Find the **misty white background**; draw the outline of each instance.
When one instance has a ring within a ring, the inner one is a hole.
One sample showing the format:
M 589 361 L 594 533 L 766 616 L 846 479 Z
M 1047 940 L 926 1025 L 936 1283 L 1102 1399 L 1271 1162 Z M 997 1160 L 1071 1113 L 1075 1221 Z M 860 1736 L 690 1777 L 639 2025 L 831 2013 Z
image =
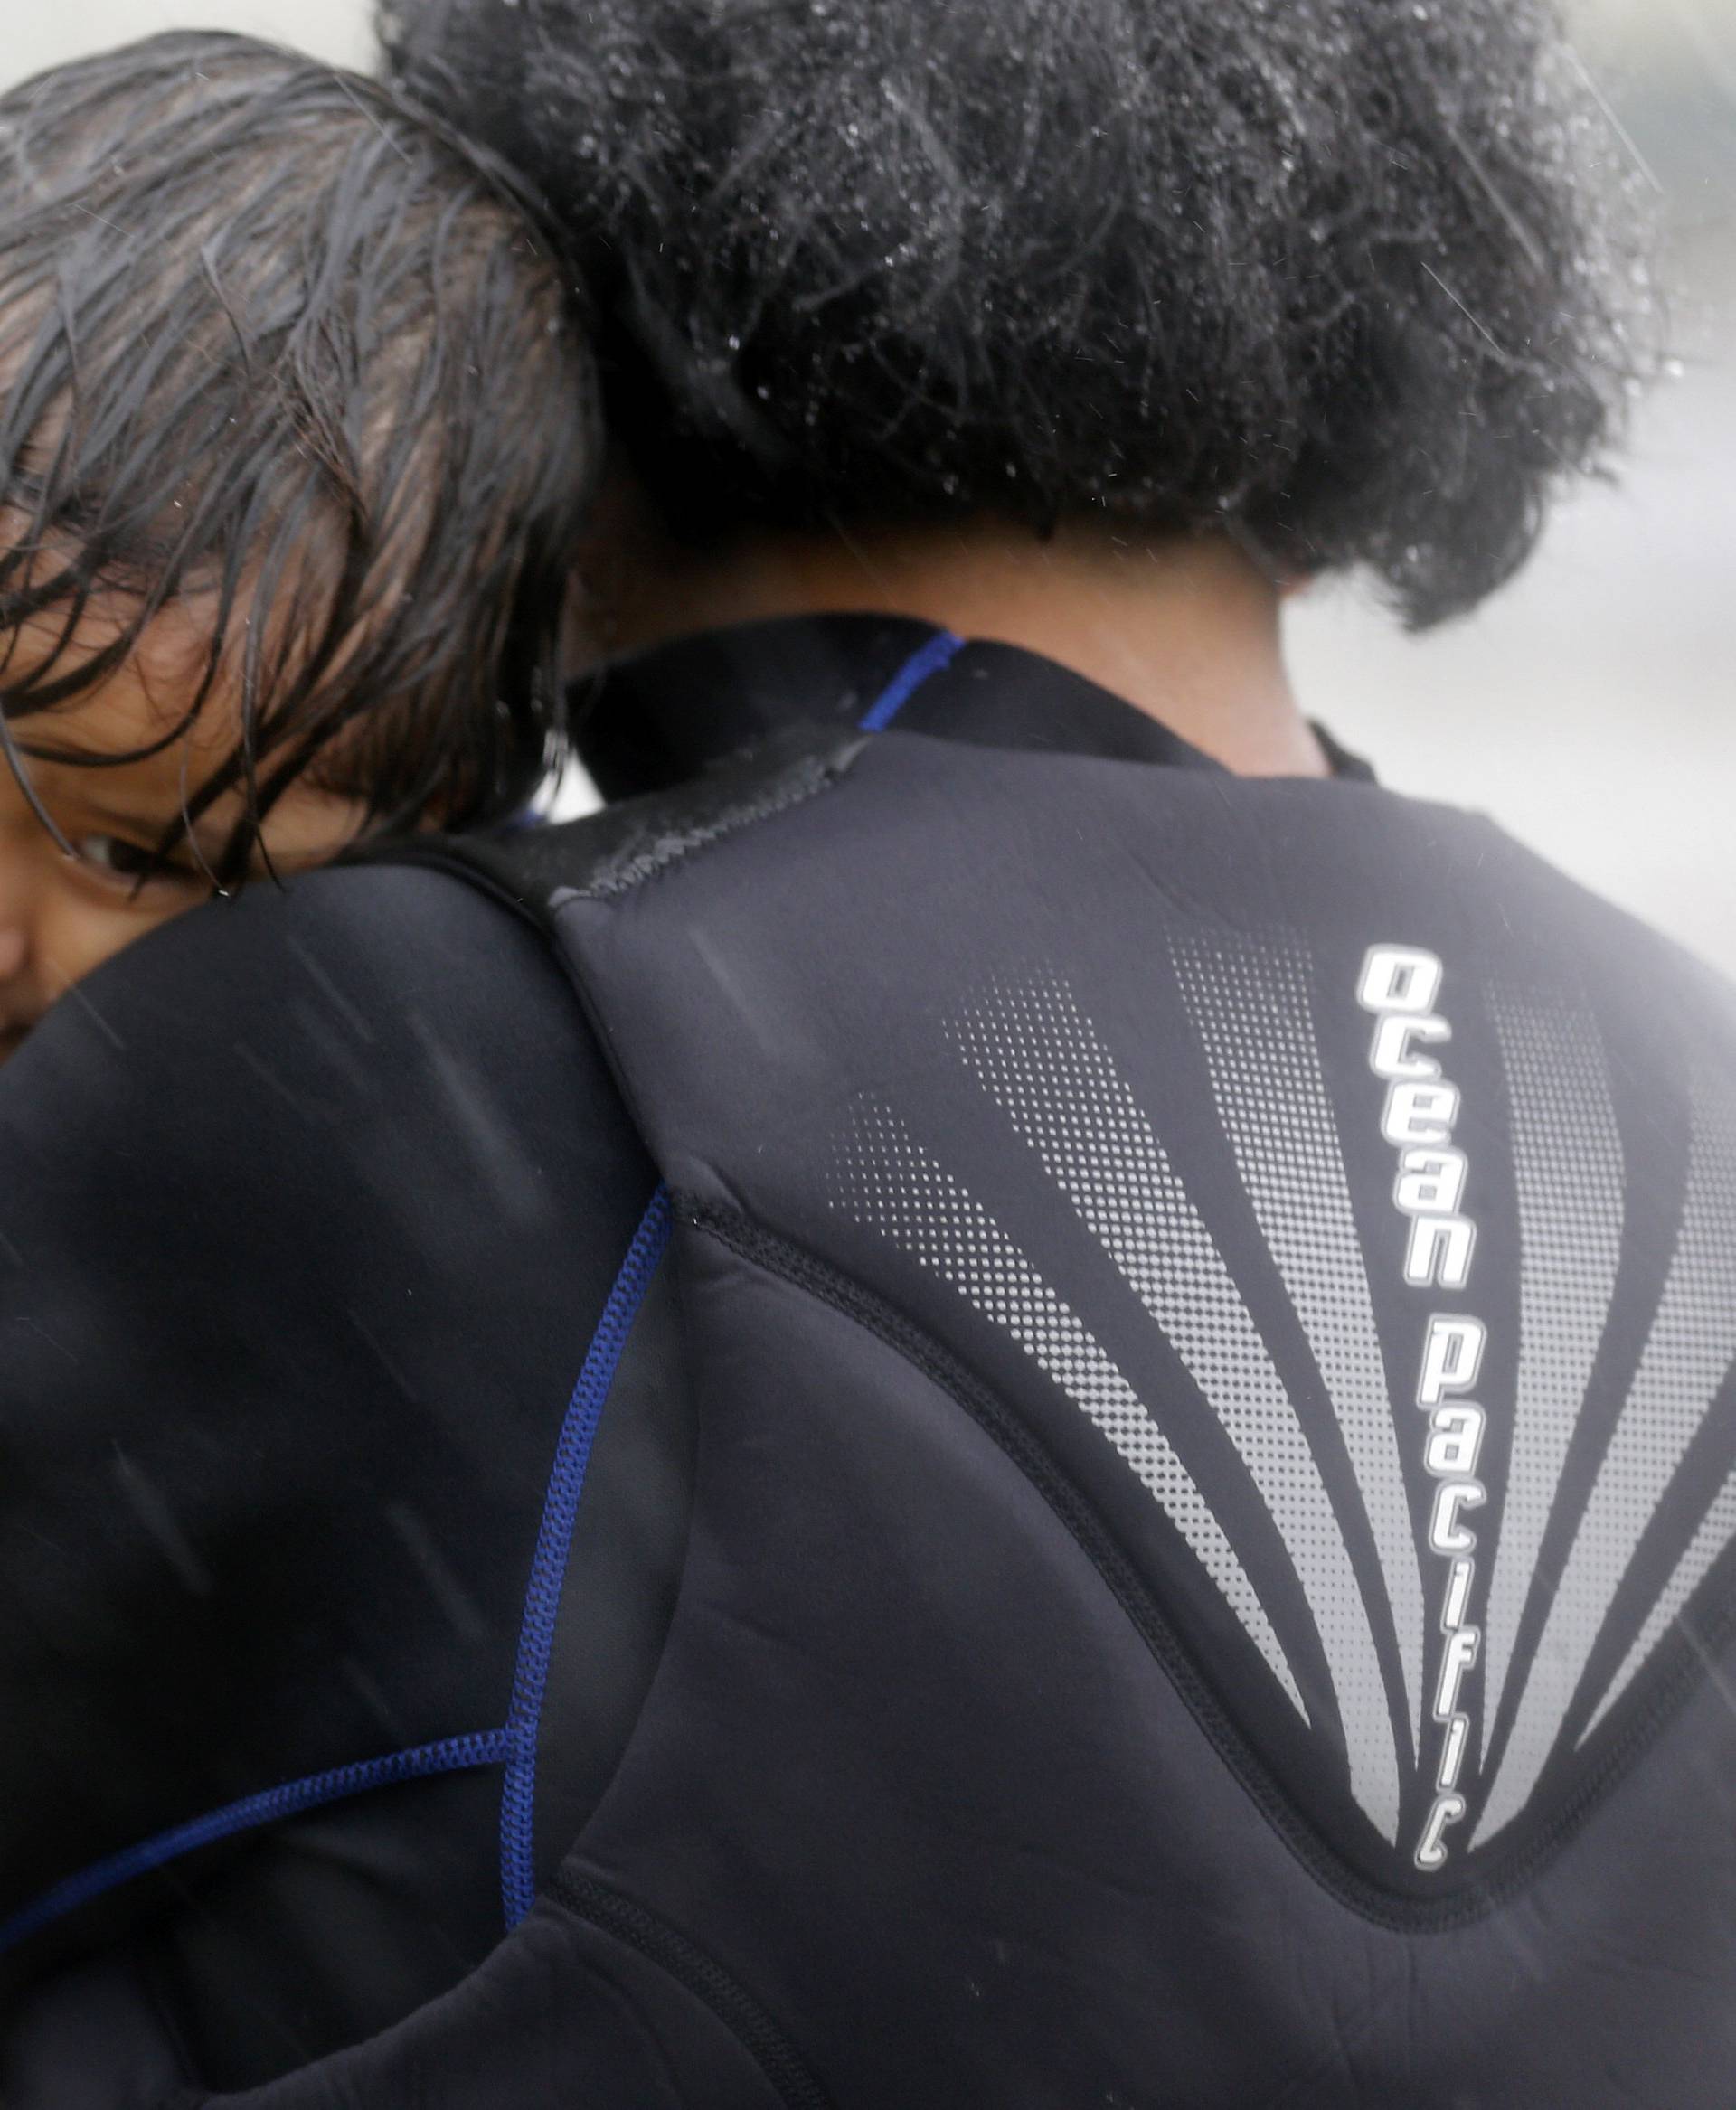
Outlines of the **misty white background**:
M 1418 640 L 1402 637 L 1352 589 L 1315 592 L 1291 621 L 1296 671 L 1307 708 L 1374 759 L 1387 783 L 1486 810 L 1562 865 L 1736 972 L 1736 0 L 1579 0 L 1570 8 L 1584 60 L 1611 102 L 1610 155 L 1637 155 L 1654 180 L 1666 231 L 1681 375 L 1644 407 L 1619 485 L 1580 494 L 1564 506 L 1530 570 L 1473 619 Z M 0 82 L 100 45 L 173 26 L 225 26 L 276 37 L 354 65 L 369 62 L 364 0 L 0 0 Z

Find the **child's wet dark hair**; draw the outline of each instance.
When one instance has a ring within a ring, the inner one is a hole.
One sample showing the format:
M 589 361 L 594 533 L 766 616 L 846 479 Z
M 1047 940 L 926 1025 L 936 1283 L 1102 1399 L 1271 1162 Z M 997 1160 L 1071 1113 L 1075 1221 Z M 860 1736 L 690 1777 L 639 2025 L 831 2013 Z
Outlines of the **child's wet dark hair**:
M 236 877 L 275 798 L 299 777 L 364 800 L 376 830 L 486 820 L 521 805 L 544 769 L 558 716 L 561 612 L 599 447 L 593 372 L 569 289 L 506 174 L 377 84 L 241 37 L 176 33 L 48 73 L 0 99 L 0 702 L 13 759 L 91 760 L 55 743 L 48 713 L 92 692 L 173 604 L 193 612 L 204 646 L 193 699 L 161 743 L 176 739 L 222 682 L 241 702 L 239 739 L 163 848 L 227 790 L 243 790 L 249 806 L 214 878 Z M 90 614 L 115 620 L 113 641 L 90 653 Z
M 1628 240 L 1609 238 L 1588 165 L 1620 154 L 1543 0 L 383 0 L 382 23 L 395 74 L 524 169 L 559 218 L 597 297 L 612 425 L 672 528 L 698 539 L 745 526 L 1009 516 L 1036 527 L 1093 514 L 1158 532 L 1228 528 L 1282 571 L 1368 566 L 1414 625 L 1472 607 L 1524 560 L 1552 484 L 1595 465 L 1619 421 L 1624 385 L 1651 364 Z

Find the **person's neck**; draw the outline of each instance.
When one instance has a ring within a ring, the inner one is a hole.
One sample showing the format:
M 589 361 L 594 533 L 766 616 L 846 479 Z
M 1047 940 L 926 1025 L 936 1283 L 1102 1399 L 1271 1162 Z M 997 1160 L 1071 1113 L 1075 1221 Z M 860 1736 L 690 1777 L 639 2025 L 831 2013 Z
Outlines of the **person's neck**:
M 1099 526 L 1064 527 L 1045 541 L 1014 524 L 976 521 L 951 525 L 819 534 L 758 534 L 688 560 L 677 579 L 659 578 L 654 604 L 627 591 L 618 644 L 648 645 L 697 630 L 781 617 L 864 612 L 915 617 L 968 637 L 1005 642 L 1045 656 L 1112 691 L 1238 774 L 1325 776 L 1328 764 L 1289 687 L 1279 639 L 1280 589 L 1227 537 L 1176 538 L 1150 542 Z

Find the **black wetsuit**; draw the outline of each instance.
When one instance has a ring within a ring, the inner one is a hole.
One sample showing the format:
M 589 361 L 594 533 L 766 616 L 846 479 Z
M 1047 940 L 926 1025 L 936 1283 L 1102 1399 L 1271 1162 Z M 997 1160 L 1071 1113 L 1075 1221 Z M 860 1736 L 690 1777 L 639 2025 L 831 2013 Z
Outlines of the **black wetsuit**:
M 1477 823 L 1369 784 L 1238 781 L 1112 697 L 1027 655 L 865 619 L 731 633 L 613 677 L 589 736 L 599 778 L 632 800 L 575 829 L 334 873 L 178 924 L 91 979 L 0 1077 L 0 1907 L 14 1962 L 8 2110 L 177 2103 L 269 2080 L 259 2110 L 327 2105 L 1727 2105 L 1736 2067 L 1736 1719 L 1725 1700 L 1736 1480 L 1736 1009 L 1726 988 Z

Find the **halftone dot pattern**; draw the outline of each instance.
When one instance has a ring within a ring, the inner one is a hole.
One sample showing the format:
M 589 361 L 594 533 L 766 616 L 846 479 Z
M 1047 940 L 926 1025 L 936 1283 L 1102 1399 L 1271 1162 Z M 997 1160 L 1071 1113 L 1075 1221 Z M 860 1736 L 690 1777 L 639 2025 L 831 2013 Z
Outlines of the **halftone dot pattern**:
M 1345 1729 L 1352 1794 L 1384 1839 L 1396 1839 L 1400 1790 L 1397 1747 L 1368 1614 L 1343 1536 L 1297 1417 L 1232 1276 L 1109 1052 L 1062 981 L 995 989 L 949 1028 L 963 1060 L 1032 1148 L 1163 1331 L 1239 1452 L 1283 1539 L 1319 1634 Z
M 986 1210 L 913 1136 L 897 1114 L 870 1098 L 858 1101 L 835 1157 L 834 1206 L 881 1234 L 958 1291 L 979 1314 L 1010 1335 L 1099 1429 L 1155 1498 L 1217 1586 L 1305 1721 L 1307 1711 L 1272 1626 L 1245 1570 L 1187 1471 L 1118 1367 L 1063 1300 L 1050 1287 Z
M 1736 1356 L 1736 1103 L 1730 1083 L 1706 1062 L 1695 1062 L 1691 1080 L 1691 1146 L 1682 1221 L 1662 1296 L 1635 1379 L 1598 1474 L 1526 1677 L 1510 1739 L 1477 1832 L 1479 1844 L 1522 1812 L 1553 1747 L 1590 1655 L 1640 1538 Z
M 1620 1257 L 1624 1218 L 1624 1161 L 1603 1044 L 1595 1022 L 1581 1009 L 1496 989 L 1488 997 L 1509 1099 L 1521 1246 L 1519 1365 L 1506 1489 L 1492 1571 L 1485 1628 L 1486 1698 L 1481 1738 L 1486 1757 L 1509 1672 L 1516 1634 L 1568 1450 L 1608 1319 Z
M 1691 1543 L 1578 1741 L 1583 1744 L 1618 1699 L 1736 1534 L 1736 1473 L 1725 1480 Z
M 1336 1126 L 1323 1075 L 1310 1008 L 1307 956 L 1243 941 L 1224 948 L 1178 938 L 1171 948 L 1183 995 L 1207 1059 L 1215 1100 L 1244 1188 L 1325 1381 L 1366 1512 L 1392 1611 L 1414 1749 L 1420 1737 L 1425 1614 L 1420 1553 L 1403 1475 L 1395 1418 Z

